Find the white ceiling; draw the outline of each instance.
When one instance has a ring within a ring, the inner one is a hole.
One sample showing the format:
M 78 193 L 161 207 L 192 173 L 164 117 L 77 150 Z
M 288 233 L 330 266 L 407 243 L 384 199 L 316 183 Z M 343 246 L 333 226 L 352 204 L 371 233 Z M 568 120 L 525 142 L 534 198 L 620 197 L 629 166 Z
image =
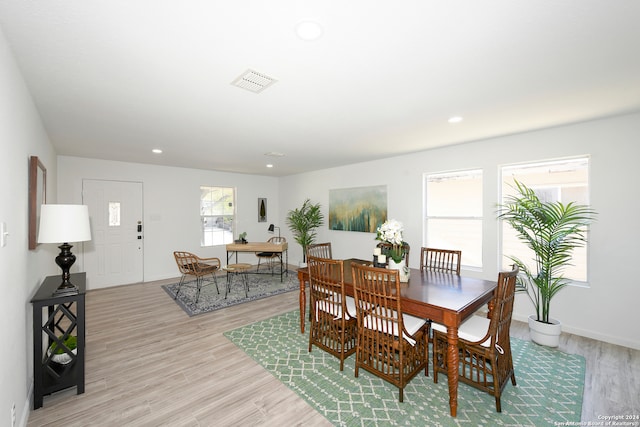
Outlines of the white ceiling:
M 190 0 L 0 0 L 0 22 L 58 153 L 65 155 L 279 176 L 424 150 L 429 148 L 640 110 L 640 0 L 414 0 L 396 1 L 344 0 L 312 1 L 304 0 L 240 1 Z M 258 94 L 230 85 L 249 68 L 278 80 L 275 84 Z M 300 40 L 295 33 L 296 24 L 309 20 L 322 24 L 323 36 L 315 41 Z M 464 116 L 462 123 L 450 124 L 446 120 L 453 115 Z M 282 152 L 285 157 L 266 157 L 267 152 Z M 163 155 L 151 154 L 151 148 L 162 148 Z

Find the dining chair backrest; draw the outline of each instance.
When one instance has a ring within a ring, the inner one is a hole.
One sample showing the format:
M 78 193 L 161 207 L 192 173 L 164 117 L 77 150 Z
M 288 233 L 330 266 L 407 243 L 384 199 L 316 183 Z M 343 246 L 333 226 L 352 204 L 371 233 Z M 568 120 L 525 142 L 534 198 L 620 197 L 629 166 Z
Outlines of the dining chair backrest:
M 286 242 L 286 238 L 284 237 L 275 236 L 268 239 L 267 242 L 277 244 L 284 243 Z
M 355 313 L 348 313 L 345 306 L 344 269 L 343 261 L 310 256 L 307 261 L 311 291 L 312 306 L 316 311 L 321 304 L 321 308 L 327 308 L 332 313 L 337 316 L 346 313 L 350 315 L 349 317 L 355 317 Z
M 514 265 L 512 270 L 499 273 L 494 299 L 494 305 L 491 312 L 491 320 L 487 334 L 491 339 L 491 347 L 500 348 L 506 344 L 503 343 L 510 343 L 510 327 L 512 319 L 513 308 L 515 297 L 515 292 L 517 276 L 519 271 L 517 265 Z
M 352 276 L 356 306 L 356 313 L 359 328 L 372 327 L 386 334 L 398 336 L 403 332 L 403 323 L 401 303 L 399 274 L 398 270 L 373 267 L 362 264 L 351 264 Z M 365 325 L 365 321 L 371 323 Z
M 356 352 L 357 329 L 355 304 L 353 299 L 345 295 L 344 272 L 344 266 L 343 261 L 309 256 L 307 262 L 309 272 L 311 325 L 310 325 L 308 349 L 311 353 L 313 345 L 337 357 L 340 361 L 340 370 L 343 371 L 345 358 Z
M 432 248 L 422 247 L 421 249 L 420 264 L 420 269 L 425 270 L 452 273 L 460 275 L 461 250 L 452 250 Z
M 323 243 L 312 244 L 307 247 L 307 257 L 311 256 L 321 258 L 328 259 L 332 259 L 332 251 L 331 242 L 327 242 Z

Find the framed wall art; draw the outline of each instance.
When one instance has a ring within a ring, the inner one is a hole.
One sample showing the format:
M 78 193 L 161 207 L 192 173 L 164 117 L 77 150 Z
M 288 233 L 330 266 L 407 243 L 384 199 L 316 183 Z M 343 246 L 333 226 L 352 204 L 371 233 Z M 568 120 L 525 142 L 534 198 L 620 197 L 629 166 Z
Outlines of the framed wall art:
M 37 238 L 38 226 L 40 215 L 40 206 L 46 203 L 46 169 L 37 156 L 31 156 L 29 162 L 29 193 L 28 197 L 29 209 L 29 217 L 28 221 L 29 227 L 28 240 L 29 238 L 28 246 L 29 250 L 34 250 L 37 246 Z
M 369 232 L 374 233 L 378 227 L 387 219 L 387 189 L 385 185 L 375 186 L 329 190 L 329 229 L 334 230 Z
M 265 198 L 258 198 L 258 222 L 267 222 L 267 199 Z

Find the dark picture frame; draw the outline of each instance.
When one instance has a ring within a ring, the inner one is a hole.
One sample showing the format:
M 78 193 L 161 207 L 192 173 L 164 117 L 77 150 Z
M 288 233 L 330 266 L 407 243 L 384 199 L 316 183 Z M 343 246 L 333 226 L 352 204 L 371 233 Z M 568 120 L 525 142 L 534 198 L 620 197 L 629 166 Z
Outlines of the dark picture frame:
M 258 198 L 258 222 L 267 222 L 267 199 L 265 198 Z
M 28 198 L 29 208 L 29 220 L 28 218 L 29 230 L 28 236 L 29 240 L 28 245 L 29 250 L 35 250 L 38 244 L 37 240 L 38 224 L 40 216 L 40 206 L 46 203 L 46 181 L 47 179 L 46 168 L 37 156 L 30 156 L 29 163 L 29 194 Z

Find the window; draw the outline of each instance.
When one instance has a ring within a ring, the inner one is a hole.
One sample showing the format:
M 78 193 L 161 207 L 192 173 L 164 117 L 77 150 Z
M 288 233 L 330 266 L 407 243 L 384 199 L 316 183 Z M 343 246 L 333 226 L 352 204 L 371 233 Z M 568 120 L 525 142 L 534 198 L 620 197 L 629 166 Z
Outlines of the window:
M 117 227 L 121 225 L 120 221 L 121 215 L 120 216 L 121 202 L 108 202 L 109 220 L 109 227 Z
M 233 229 L 235 210 L 234 211 L 235 193 L 233 188 L 219 187 L 207 187 L 200 187 L 201 234 L 201 246 L 211 246 L 227 244 L 233 242 Z
M 535 191 L 541 201 L 559 201 L 565 204 L 572 202 L 583 204 L 589 204 L 589 190 L 588 186 L 589 164 L 589 158 L 584 158 L 567 159 L 506 166 L 502 167 L 502 198 L 503 204 L 506 196 L 516 194 L 513 185 L 515 179 Z M 526 263 L 531 260 L 529 267 L 534 269 L 533 253 L 518 239 L 514 230 L 507 224 L 503 222 L 502 227 L 502 269 L 509 269 L 511 262 L 507 255 L 516 257 Z M 587 281 L 587 248 L 584 246 L 575 250 L 572 257 L 571 265 L 563 271 L 564 276 L 576 281 Z
M 426 220 L 423 240 L 426 246 L 443 249 L 462 250 L 462 255 L 461 263 L 467 267 L 482 268 L 482 217 L 483 213 L 482 198 L 482 170 L 468 170 L 425 175 L 425 200 Z

